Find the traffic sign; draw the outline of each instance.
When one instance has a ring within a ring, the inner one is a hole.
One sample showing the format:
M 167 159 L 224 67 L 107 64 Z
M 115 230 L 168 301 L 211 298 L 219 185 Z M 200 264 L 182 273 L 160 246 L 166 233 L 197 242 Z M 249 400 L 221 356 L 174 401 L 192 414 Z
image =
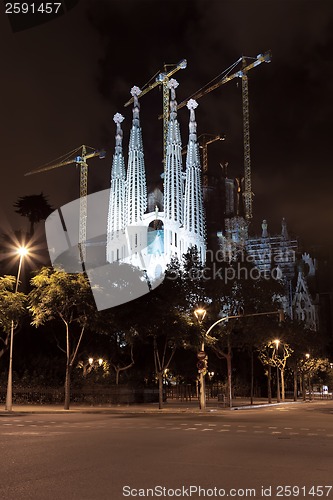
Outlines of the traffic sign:
M 197 354 L 197 358 L 200 360 L 205 360 L 207 357 L 207 355 L 205 351 L 199 351 Z

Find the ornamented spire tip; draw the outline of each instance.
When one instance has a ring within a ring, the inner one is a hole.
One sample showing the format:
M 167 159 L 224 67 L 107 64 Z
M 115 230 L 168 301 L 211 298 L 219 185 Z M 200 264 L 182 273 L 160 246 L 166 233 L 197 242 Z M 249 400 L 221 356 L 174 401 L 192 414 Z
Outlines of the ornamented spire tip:
M 135 96 L 139 96 L 141 93 L 142 92 L 140 88 L 136 86 L 133 86 L 130 92 L 133 97 Z
M 119 113 L 116 113 L 113 118 L 114 122 L 117 124 L 119 124 L 123 122 L 124 120 L 124 116 Z
M 198 104 L 196 100 L 192 99 L 190 99 L 187 103 L 187 107 L 189 110 L 194 109 L 196 109 L 198 106 Z
M 174 89 L 178 87 L 179 85 L 178 81 L 176 79 L 172 78 L 171 78 L 168 83 L 168 87 L 169 89 L 174 88 Z

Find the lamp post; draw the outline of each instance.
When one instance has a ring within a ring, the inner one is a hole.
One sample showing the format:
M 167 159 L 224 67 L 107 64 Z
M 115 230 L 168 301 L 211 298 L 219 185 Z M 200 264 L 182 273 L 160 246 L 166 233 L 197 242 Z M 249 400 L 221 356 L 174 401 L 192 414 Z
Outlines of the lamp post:
M 312 398 L 311 383 L 311 367 L 309 363 L 309 368 L 308 372 L 307 381 L 309 395 L 309 399 L 311 402 Z M 311 354 L 307 353 L 305 355 L 306 360 L 309 361 L 310 357 L 310 355 Z
M 8 379 L 7 388 L 6 401 L 5 410 L 12 411 L 12 366 L 13 350 L 14 328 L 14 320 L 11 321 L 10 344 L 9 364 Z M 16 280 L 15 291 L 14 293 L 16 294 L 18 290 L 19 281 L 22 263 L 24 257 L 28 254 L 28 250 L 24 247 L 20 247 L 17 251 L 18 255 L 20 256 L 18 270 Z
M 199 395 L 199 406 L 202 411 L 206 408 L 205 380 L 205 376 L 207 364 L 207 356 L 205 353 L 204 335 L 201 331 L 202 337 L 201 350 L 198 354 L 198 361 L 197 365 L 199 373 L 200 392 Z M 195 317 L 196 317 L 201 328 L 202 323 L 206 315 L 206 310 L 202 308 L 199 308 L 194 311 Z
M 228 316 L 228 315 L 221 318 L 213 323 L 208 329 L 205 334 L 206 338 L 210 333 L 216 326 L 222 322 L 228 321 L 230 319 L 242 318 L 247 317 L 252 317 L 274 315 L 279 315 L 279 321 L 283 320 L 284 315 L 282 310 L 278 310 L 276 311 L 271 311 L 255 313 L 245 314 L 244 313 L 235 315 Z M 229 407 L 232 408 L 232 398 L 231 375 L 231 353 L 229 353 L 227 358 L 228 372 L 228 391 Z M 204 311 L 204 317 L 207 311 L 200 309 L 194 312 L 198 320 L 199 311 Z M 202 345 L 204 349 L 204 344 L 202 344 Z
M 277 403 L 280 403 L 281 399 L 280 390 L 280 385 L 279 368 L 277 363 L 276 367 L 277 383 Z M 278 350 L 280 342 L 280 340 L 276 339 L 275 341 L 274 339 L 274 343 L 276 347 L 277 358 L 278 356 Z

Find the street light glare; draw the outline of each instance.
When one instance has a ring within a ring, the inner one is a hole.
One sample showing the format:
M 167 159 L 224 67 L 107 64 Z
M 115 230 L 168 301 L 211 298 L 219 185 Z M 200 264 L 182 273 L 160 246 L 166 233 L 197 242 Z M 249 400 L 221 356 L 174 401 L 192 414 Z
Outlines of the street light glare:
M 278 348 L 280 342 L 281 341 L 277 339 L 273 341 L 276 345 L 276 348 Z
M 206 314 L 206 310 L 202 308 L 199 308 L 195 310 L 194 313 L 196 317 L 199 322 L 202 322 Z
M 23 257 L 24 255 L 25 257 L 28 253 L 28 249 L 27 248 L 22 246 L 23 247 L 19 247 L 17 251 L 18 254 Z

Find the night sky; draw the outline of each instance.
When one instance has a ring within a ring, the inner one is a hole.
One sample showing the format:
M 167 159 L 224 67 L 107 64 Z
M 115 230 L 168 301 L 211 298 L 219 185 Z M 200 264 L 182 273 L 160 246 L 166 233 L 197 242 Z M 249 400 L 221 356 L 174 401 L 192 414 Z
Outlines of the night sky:
M 258 66 L 249 73 L 251 155 L 254 218 L 251 227 L 251 234 L 260 234 L 261 219 L 268 218 L 270 234 L 279 233 L 282 216 L 287 219 L 289 230 L 310 244 L 333 244 L 332 166 L 332 149 L 333 14 L 332 1 L 282 0 L 245 1 L 203 0 L 82 0 L 62 17 L 30 29 L 13 32 L 1 4 L 0 10 L 1 64 L 1 184 L 1 233 L 24 227 L 25 221 L 14 213 L 13 204 L 19 196 L 44 193 L 55 208 L 79 197 L 79 173 L 74 165 L 28 177 L 23 174 L 51 161 L 83 144 L 107 150 L 107 158 L 89 160 L 89 192 L 108 188 L 114 143 L 115 126 L 112 117 L 117 112 L 124 114 L 124 150 L 126 155 L 132 112 L 123 106 L 133 85 L 143 86 L 166 63 L 175 64 L 185 57 L 188 62 L 187 69 L 178 71 L 175 77 L 179 82 L 176 99 L 181 102 L 222 72 L 243 55 L 254 57 L 268 50 L 272 50 L 272 63 Z M 228 161 L 230 177 L 243 171 L 241 83 L 236 79 L 200 99 L 197 111 L 198 133 L 226 133 L 226 140 L 209 145 L 209 165 L 213 170 L 222 161 Z M 157 182 L 162 169 L 162 122 L 157 120 L 162 108 L 162 93 L 156 88 L 140 100 L 147 178 L 149 183 Z M 179 113 L 184 145 L 188 138 L 188 110 L 184 107 Z

